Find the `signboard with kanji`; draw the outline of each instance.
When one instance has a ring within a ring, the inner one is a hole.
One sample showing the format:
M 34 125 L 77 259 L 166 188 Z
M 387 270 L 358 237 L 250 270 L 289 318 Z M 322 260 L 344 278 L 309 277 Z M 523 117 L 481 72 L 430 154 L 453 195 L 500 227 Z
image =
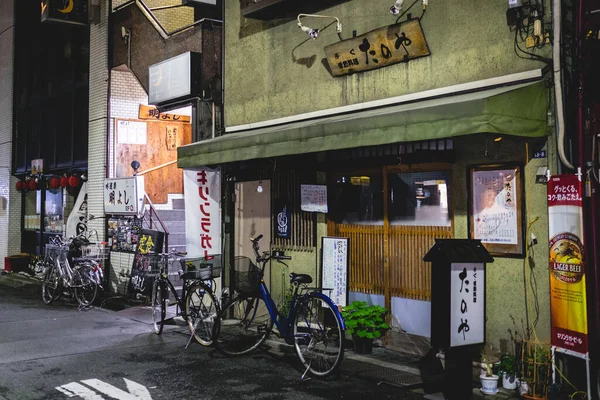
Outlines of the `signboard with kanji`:
M 156 107 L 140 104 L 139 109 L 138 118 L 146 120 L 171 121 L 183 122 L 190 123 L 191 117 L 187 115 L 172 114 L 166 113 L 161 113 Z
M 349 239 L 340 237 L 322 237 L 322 282 L 321 286 L 331 290 L 328 294 L 335 304 L 339 306 L 346 306 L 348 303 L 348 272 L 349 260 L 348 256 L 349 250 Z
M 412 19 L 407 21 L 374 30 L 359 36 L 338 42 L 325 47 L 325 53 L 333 76 L 343 76 L 351 73 L 367 71 L 430 55 L 430 51 L 427 44 L 419 19 Z
M 144 192 L 144 176 L 133 176 L 135 177 L 106 179 L 104 183 L 104 206 L 106 214 L 138 214 L 142 208 Z

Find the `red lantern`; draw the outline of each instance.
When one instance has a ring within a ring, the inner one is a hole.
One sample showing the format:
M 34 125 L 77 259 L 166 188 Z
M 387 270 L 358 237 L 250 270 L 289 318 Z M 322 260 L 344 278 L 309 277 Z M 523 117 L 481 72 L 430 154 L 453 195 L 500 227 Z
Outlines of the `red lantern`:
M 28 182 L 28 186 L 30 190 L 36 190 L 37 188 L 37 182 L 33 179 Z
M 60 178 L 60 186 L 64 188 L 68 186 L 69 185 L 68 178 L 65 176 L 64 176 Z
M 18 181 L 16 184 L 16 189 L 17 191 L 21 191 L 25 189 L 25 182 L 21 181 Z
M 49 185 L 51 189 L 58 189 L 61 185 L 60 179 L 56 177 L 52 177 L 49 182 Z
M 73 175 L 68 178 L 68 182 L 71 187 L 77 187 L 80 185 L 81 181 L 81 180 L 78 176 L 74 175 Z

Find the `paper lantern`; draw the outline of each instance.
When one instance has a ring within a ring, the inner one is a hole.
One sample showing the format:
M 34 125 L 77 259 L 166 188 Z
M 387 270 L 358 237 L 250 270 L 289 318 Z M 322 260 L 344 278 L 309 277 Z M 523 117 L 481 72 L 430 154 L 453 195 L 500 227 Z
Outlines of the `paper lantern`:
M 37 188 L 37 182 L 33 179 L 28 182 L 28 186 L 30 190 L 36 190 Z
M 65 176 L 64 176 L 60 178 L 60 186 L 64 188 L 68 186 L 69 185 L 68 180 L 69 179 Z
M 69 186 L 73 187 L 77 187 L 80 185 L 81 181 L 81 180 L 78 176 L 74 175 L 73 175 L 68 178 L 68 180 Z
M 61 185 L 60 179 L 56 177 L 52 177 L 49 182 L 49 187 L 52 189 L 58 189 Z
M 25 189 L 25 182 L 21 181 L 18 181 L 16 184 L 16 189 L 17 191 L 21 191 Z

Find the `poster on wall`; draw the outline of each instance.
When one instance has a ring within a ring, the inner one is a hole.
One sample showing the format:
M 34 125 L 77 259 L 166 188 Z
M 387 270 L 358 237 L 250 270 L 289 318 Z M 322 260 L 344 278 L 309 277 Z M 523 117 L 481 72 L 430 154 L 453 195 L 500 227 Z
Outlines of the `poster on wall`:
M 583 354 L 588 352 L 588 336 L 585 261 L 584 252 L 582 210 L 582 183 L 577 175 L 558 175 L 551 177 L 548 183 L 549 251 L 551 315 L 551 345 Z
M 198 168 L 198 169 L 184 169 L 184 199 L 186 212 L 185 217 L 186 247 L 187 257 L 204 257 L 221 254 L 221 174 L 220 169 Z
M 301 211 L 315 212 L 328 213 L 327 200 L 327 185 L 301 185 Z
M 137 248 L 139 238 L 139 234 L 142 227 L 142 219 L 134 216 L 122 216 L 117 215 L 109 217 L 108 221 L 107 241 L 109 247 L 112 251 L 129 252 L 134 252 Z
M 457 347 L 485 343 L 485 337 L 484 324 L 485 314 L 484 300 L 485 298 L 485 271 L 482 263 L 452 263 L 450 274 L 450 347 Z
M 321 262 L 322 268 L 322 288 L 332 289 L 328 294 L 335 304 L 341 306 L 346 306 L 348 303 L 348 277 L 349 259 L 348 255 L 349 251 L 349 239 L 340 237 L 322 237 L 322 258 Z

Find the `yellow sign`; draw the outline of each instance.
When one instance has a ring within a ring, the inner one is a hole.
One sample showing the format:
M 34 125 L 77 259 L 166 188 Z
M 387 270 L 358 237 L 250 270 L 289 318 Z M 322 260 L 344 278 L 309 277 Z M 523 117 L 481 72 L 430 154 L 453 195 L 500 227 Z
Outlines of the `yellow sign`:
M 325 47 L 325 52 L 332 75 L 339 76 L 375 69 L 429 55 L 430 53 L 419 19 L 412 19 L 401 23 L 377 29 L 356 37 L 338 42 Z
M 164 121 L 185 122 L 189 123 L 191 120 L 190 116 L 162 113 L 155 107 L 140 104 L 139 108 L 139 112 L 138 119 L 147 119 Z

